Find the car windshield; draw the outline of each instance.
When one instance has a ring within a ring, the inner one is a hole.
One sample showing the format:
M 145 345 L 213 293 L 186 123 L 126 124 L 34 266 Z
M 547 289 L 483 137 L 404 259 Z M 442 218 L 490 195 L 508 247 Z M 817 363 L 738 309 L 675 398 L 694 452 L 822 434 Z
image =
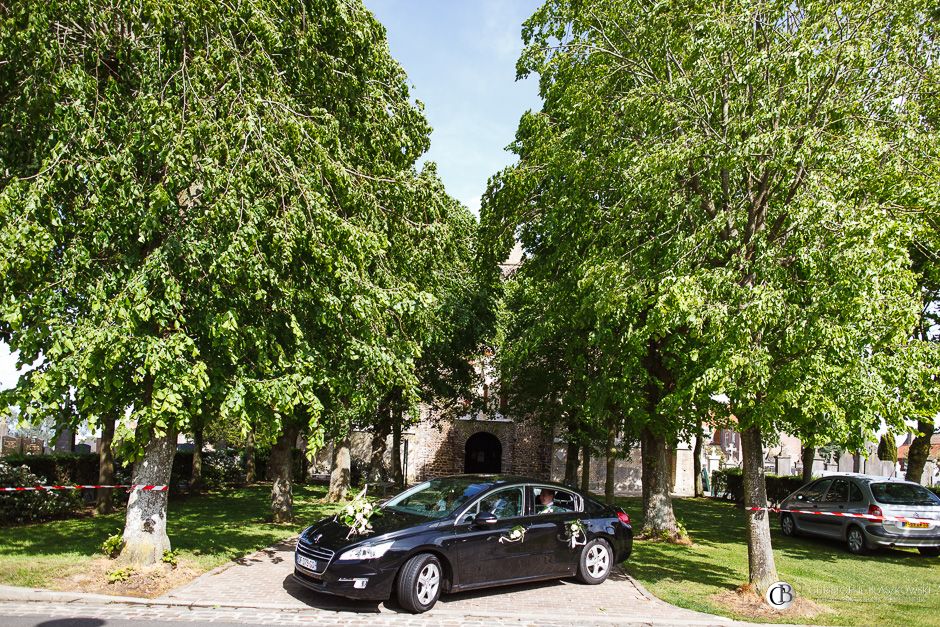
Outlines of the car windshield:
M 453 478 L 434 479 L 417 485 L 394 497 L 383 505 L 383 509 L 411 513 L 434 519 L 447 517 L 473 497 L 493 485 L 475 478 L 451 477 Z
M 905 483 L 893 483 L 886 482 L 870 484 L 871 490 L 874 497 L 880 503 L 896 505 L 940 505 L 940 498 L 922 486 Z

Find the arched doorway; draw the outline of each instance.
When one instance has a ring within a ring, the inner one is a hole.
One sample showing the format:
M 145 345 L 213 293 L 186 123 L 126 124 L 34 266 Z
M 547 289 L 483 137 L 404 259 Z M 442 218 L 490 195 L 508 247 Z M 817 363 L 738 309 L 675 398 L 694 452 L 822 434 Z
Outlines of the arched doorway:
M 502 444 L 495 435 L 485 432 L 478 432 L 468 438 L 465 448 L 465 460 L 464 473 L 501 473 Z

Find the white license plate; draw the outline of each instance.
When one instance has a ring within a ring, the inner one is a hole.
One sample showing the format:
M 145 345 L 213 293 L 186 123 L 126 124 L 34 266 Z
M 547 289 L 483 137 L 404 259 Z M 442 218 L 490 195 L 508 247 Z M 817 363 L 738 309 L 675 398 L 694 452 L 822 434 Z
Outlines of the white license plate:
M 301 555 L 296 555 L 296 562 L 298 566 L 302 567 L 311 571 L 316 571 L 317 567 L 317 562 L 314 560 Z

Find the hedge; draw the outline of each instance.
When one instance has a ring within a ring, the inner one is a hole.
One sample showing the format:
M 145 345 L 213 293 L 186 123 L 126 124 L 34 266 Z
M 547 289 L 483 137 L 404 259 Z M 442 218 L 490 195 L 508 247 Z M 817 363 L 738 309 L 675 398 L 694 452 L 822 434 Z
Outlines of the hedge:
M 743 471 L 739 468 L 729 468 L 712 472 L 712 496 L 733 501 L 743 504 Z M 767 474 L 765 479 L 768 501 L 772 504 L 778 504 L 789 495 L 804 485 L 802 477 L 786 475 L 782 476 Z
M 71 514 L 78 510 L 82 503 L 82 494 L 75 490 L 65 490 L 63 491 L 44 491 L 6 492 L 0 493 L 0 524 L 5 524 L 31 522 L 60 517 Z M 13 465 L 0 460 L 0 485 L 9 486 L 30 486 L 50 483 L 49 478 L 44 476 L 38 476 L 23 464 Z
M 97 484 L 99 480 L 99 462 L 97 454 L 82 454 L 54 453 L 35 455 L 8 455 L 0 459 L 13 467 L 25 466 L 31 474 L 42 479 L 43 483 L 64 485 L 85 484 Z M 208 488 L 245 484 L 246 464 L 243 452 L 232 449 L 203 452 L 203 483 Z M 192 479 L 192 451 L 177 451 L 174 457 L 170 484 L 172 493 L 186 492 Z M 294 481 L 303 482 L 303 452 L 295 449 L 292 453 Z M 126 467 L 115 461 L 116 483 L 127 483 L 132 475 L 130 466 Z M 263 453 L 256 456 L 257 477 L 265 478 L 268 455 Z M 86 500 L 94 499 L 93 491 L 86 491 Z M 15 485 L 6 479 L 0 485 L 11 486 Z
M 2 457 L 3 461 L 14 467 L 25 466 L 34 474 L 53 484 L 95 484 L 99 481 L 98 470 L 98 455 L 93 453 L 86 454 L 54 453 L 52 454 L 30 455 L 15 454 Z

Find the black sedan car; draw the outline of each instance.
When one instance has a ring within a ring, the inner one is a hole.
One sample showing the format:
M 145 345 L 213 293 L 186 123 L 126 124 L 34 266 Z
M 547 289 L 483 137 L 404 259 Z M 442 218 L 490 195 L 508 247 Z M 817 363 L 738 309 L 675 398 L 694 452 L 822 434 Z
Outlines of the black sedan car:
M 587 584 L 599 584 L 607 578 L 613 566 L 631 555 L 633 535 L 629 517 L 621 509 L 608 507 L 572 489 L 550 482 L 503 475 L 460 475 L 430 480 L 412 487 L 383 503 L 371 518 L 372 532 L 357 536 L 337 517 L 324 519 L 304 530 L 297 541 L 294 576 L 302 585 L 314 590 L 358 599 L 387 600 L 394 594 L 405 609 L 419 614 L 432 608 L 442 592 L 456 592 L 491 586 L 575 576 Z

